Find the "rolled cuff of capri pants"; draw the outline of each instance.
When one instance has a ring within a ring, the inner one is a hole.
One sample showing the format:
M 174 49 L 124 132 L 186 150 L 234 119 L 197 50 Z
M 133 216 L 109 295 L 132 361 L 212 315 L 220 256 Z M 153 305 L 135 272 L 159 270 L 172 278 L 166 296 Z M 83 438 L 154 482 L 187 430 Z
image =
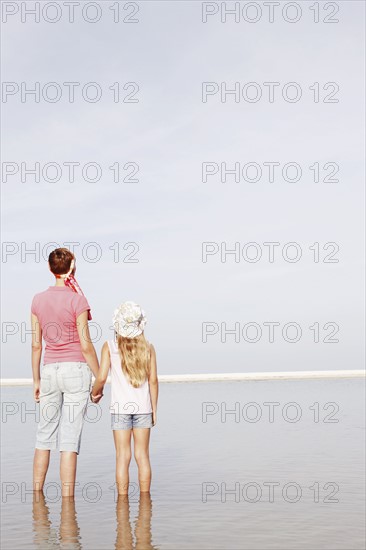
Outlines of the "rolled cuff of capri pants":
M 46 443 L 42 442 L 37 440 L 36 443 L 35 448 L 42 450 L 55 450 L 57 447 L 57 440 L 53 441 L 49 441 Z
M 80 448 L 80 439 L 79 442 L 75 443 L 67 443 L 63 442 L 60 446 L 59 450 L 60 452 L 64 451 L 69 452 L 75 452 L 78 454 L 79 454 Z

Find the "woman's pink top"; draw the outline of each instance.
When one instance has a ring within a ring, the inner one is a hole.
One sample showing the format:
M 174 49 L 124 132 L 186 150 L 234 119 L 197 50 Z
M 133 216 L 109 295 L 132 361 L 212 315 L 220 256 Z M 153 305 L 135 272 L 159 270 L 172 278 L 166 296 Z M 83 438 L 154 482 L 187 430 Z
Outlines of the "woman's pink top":
M 121 360 L 116 342 L 112 340 L 108 342 L 111 360 L 111 402 L 110 411 L 114 414 L 148 414 L 152 412 L 149 384 L 147 378 L 140 387 L 134 388 L 130 383 L 124 374 L 122 369 Z
M 80 342 L 77 330 L 76 321 L 78 316 L 85 311 L 90 310 L 90 307 L 85 297 L 72 291 L 68 286 L 51 286 L 45 291 L 35 295 L 32 302 L 31 310 L 34 315 L 36 315 L 41 326 L 43 339 L 46 341 L 45 353 L 43 363 L 45 364 L 59 362 L 85 362 L 84 356 L 82 355 Z

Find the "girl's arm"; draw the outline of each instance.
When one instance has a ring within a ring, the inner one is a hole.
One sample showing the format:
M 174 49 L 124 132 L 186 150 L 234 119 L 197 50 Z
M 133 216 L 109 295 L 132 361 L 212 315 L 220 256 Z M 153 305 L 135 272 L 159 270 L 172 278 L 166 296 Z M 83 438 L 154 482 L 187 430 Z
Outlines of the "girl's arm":
M 153 422 L 154 427 L 157 420 L 157 412 L 158 390 L 158 384 L 157 369 L 156 354 L 154 346 L 150 343 L 150 373 L 148 381 L 149 382 L 150 394 L 152 406 Z
M 78 332 L 81 348 L 82 353 L 86 362 L 92 371 L 95 377 L 97 377 L 99 369 L 99 365 L 96 352 L 93 344 L 90 337 L 88 322 L 88 310 L 78 315 L 76 324 Z
M 33 384 L 33 388 L 34 398 L 36 402 L 40 402 L 40 365 L 42 353 L 42 332 L 40 324 L 36 315 L 32 313 L 31 316 L 32 338 L 32 362 Z
M 93 402 L 98 402 L 103 394 L 103 389 L 107 379 L 110 367 L 111 362 L 110 357 L 109 347 L 107 341 L 103 345 L 101 353 L 101 358 L 99 371 L 91 393 L 91 395 Z

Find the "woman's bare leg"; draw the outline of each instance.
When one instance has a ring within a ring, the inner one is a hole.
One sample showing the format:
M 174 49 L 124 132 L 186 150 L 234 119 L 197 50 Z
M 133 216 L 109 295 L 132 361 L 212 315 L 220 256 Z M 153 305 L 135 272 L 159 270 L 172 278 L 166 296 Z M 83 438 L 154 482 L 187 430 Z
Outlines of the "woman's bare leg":
M 121 495 L 127 495 L 129 487 L 129 467 L 131 459 L 131 429 L 127 430 L 113 430 L 114 441 L 116 450 L 116 479 L 118 494 Z
M 43 490 L 45 480 L 48 469 L 50 458 L 50 450 L 35 449 L 34 455 L 33 468 L 33 491 L 39 491 Z
M 77 453 L 69 451 L 61 451 L 60 468 L 60 473 L 62 492 L 62 497 L 69 497 L 74 495 L 77 461 Z
M 138 475 L 139 479 L 140 493 L 150 491 L 151 481 L 151 469 L 149 457 L 149 450 L 150 428 L 133 428 L 134 444 L 134 454 L 138 468 Z
M 74 497 L 62 497 L 61 514 L 61 518 L 59 532 L 59 539 L 61 544 L 61 548 L 69 548 L 75 550 L 81 550 L 80 530 L 78 524 Z

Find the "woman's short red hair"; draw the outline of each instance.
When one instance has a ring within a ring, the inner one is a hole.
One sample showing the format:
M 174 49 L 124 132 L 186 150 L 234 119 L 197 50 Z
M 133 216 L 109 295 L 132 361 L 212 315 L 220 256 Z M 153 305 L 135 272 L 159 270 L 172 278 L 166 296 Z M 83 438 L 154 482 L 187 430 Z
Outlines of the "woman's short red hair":
M 74 258 L 74 254 L 66 248 L 59 248 L 52 251 L 49 255 L 49 259 L 48 259 L 51 271 L 55 275 L 62 275 L 66 273 L 70 270 L 71 263 Z

